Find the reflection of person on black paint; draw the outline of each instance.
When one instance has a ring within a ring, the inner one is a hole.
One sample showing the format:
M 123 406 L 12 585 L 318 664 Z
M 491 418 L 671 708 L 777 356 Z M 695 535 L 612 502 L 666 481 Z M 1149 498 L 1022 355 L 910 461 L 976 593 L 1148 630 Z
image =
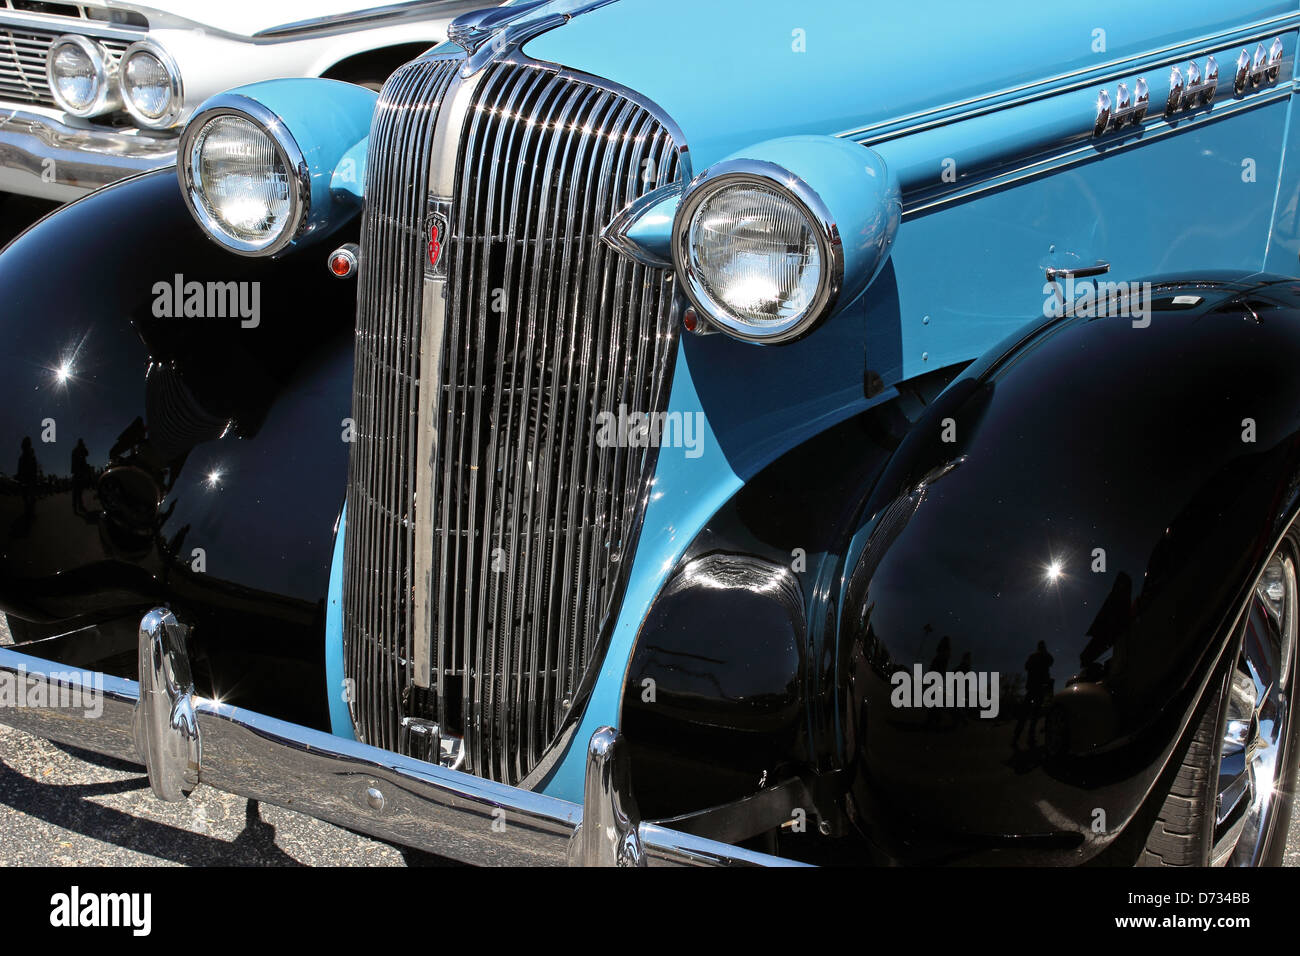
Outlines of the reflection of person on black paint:
M 1027 673 L 1026 691 L 1012 744 L 1018 747 L 1021 734 L 1027 723 L 1029 727 L 1028 744 L 1031 749 L 1036 746 L 1036 727 L 1042 712 L 1044 702 L 1052 689 L 1052 680 L 1050 670 L 1054 660 L 1046 648 L 1045 642 L 1039 641 L 1035 652 L 1026 659 L 1025 669 Z
M 84 514 L 86 510 L 83 499 L 84 490 L 89 486 L 91 477 L 91 470 L 88 464 L 88 450 L 83 439 L 79 439 L 71 455 L 72 499 L 72 506 L 74 514 Z
M 34 506 L 39 475 L 39 469 L 32 442 L 31 437 L 23 437 L 21 444 L 21 451 L 16 474 L 16 478 L 22 489 L 25 517 L 34 514 Z

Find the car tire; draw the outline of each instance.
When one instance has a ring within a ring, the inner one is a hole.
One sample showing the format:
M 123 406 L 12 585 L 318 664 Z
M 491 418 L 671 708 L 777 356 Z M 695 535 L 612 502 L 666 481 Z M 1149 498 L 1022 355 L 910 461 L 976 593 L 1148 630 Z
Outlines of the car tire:
M 1300 748 L 1294 693 L 1300 614 L 1300 591 L 1295 584 L 1300 560 L 1293 531 L 1271 557 L 1251 594 L 1251 603 L 1234 639 L 1233 654 L 1216 676 L 1196 718 L 1195 729 L 1139 857 L 1138 866 L 1279 866 L 1285 849 Z M 1271 597 L 1279 583 L 1283 594 L 1280 613 Z

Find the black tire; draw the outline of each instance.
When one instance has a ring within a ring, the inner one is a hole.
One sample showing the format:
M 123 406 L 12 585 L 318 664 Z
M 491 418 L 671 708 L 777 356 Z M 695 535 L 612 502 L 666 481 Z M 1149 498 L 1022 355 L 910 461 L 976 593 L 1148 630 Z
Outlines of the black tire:
M 1216 829 L 1224 737 L 1227 732 L 1233 681 L 1245 678 L 1242 671 L 1261 641 L 1247 642 L 1248 623 L 1244 620 L 1226 657 L 1214 676 L 1195 720 L 1195 730 L 1180 759 L 1177 769 L 1136 862 L 1138 866 L 1205 866 L 1211 864 L 1216 838 L 1221 842 L 1220 862 L 1233 865 L 1277 866 L 1282 862 L 1288 834 L 1300 751 L 1300 708 L 1296 706 L 1295 695 L 1298 650 L 1295 640 L 1289 645 L 1289 668 L 1277 666 L 1287 677 L 1277 689 L 1272 719 L 1279 733 L 1272 745 L 1278 749 L 1270 788 L 1271 800 L 1248 841 L 1233 835 L 1232 821 L 1237 818 L 1230 803 L 1226 821 Z M 1300 535 L 1294 526 L 1273 558 L 1300 562 Z M 1251 728 L 1264 725 L 1256 719 Z
M 1137 862 L 1137 866 L 1202 866 L 1207 865 L 1213 837 L 1213 826 L 1219 758 L 1218 747 L 1226 709 L 1227 673 L 1216 676 L 1214 688 L 1202 706 L 1194 733 Z

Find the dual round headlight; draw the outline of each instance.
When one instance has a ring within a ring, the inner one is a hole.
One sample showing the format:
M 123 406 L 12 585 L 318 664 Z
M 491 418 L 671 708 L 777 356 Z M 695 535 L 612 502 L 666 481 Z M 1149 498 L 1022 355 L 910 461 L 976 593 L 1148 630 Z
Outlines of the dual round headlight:
M 300 232 L 310 208 L 310 174 L 300 148 L 276 116 L 256 101 L 233 93 L 214 98 L 191 121 L 180 139 L 177 170 L 188 208 L 212 237 L 236 253 L 252 256 L 271 255 L 287 246 Z
M 801 180 L 775 164 L 752 160 L 734 160 L 713 167 L 689 189 L 677 214 L 673 246 L 674 261 L 688 296 L 709 321 L 736 337 L 749 341 L 777 343 L 800 337 L 833 308 L 843 280 L 844 262 L 836 225 L 819 197 Z
M 101 115 L 124 107 L 137 124 L 148 128 L 165 129 L 176 125 L 183 111 L 183 89 L 179 71 L 171 57 L 158 45 L 146 40 L 133 43 L 117 61 L 97 40 L 78 35 L 65 35 L 51 43 L 46 59 L 48 83 L 56 103 L 69 114 L 85 118 Z

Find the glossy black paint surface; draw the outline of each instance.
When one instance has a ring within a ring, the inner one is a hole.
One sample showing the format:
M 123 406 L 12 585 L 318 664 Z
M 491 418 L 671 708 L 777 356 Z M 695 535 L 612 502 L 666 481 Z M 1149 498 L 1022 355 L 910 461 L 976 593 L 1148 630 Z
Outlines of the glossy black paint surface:
M 51 632 L 131 620 L 157 604 L 168 604 L 194 626 L 196 677 L 224 699 L 282 717 L 324 726 L 323 621 L 334 530 L 345 490 L 348 451 L 343 422 L 350 414 L 355 284 L 329 277 L 324 265 L 329 249 L 352 237 L 354 225 L 329 242 L 274 261 L 232 256 L 202 234 L 183 206 L 173 171 L 165 170 L 120 184 L 66 207 L 29 230 L 0 254 L 0 450 L 0 607 Z M 246 311 L 224 317 L 159 317 L 158 298 L 179 281 L 237 283 Z
M 808 570 L 801 574 L 808 616 L 803 679 L 807 734 L 784 753 L 783 767 L 834 781 L 850 828 L 866 838 L 861 854 L 903 862 L 1075 862 L 1130 852 L 1114 838 L 1143 808 L 1207 684 L 1251 583 L 1296 509 L 1300 451 L 1300 282 L 1213 276 L 1155 287 L 1156 309 L 1147 328 L 1123 318 L 1071 318 L 1039 323 L 976 362 L 902 430 L 902 445 L 890 452 L 901 404 L 894 402 L 820 437 L 757 478 L 720 513 L 686 558 L 713 551 L 777 561 L 807 540 Z M 917 665 L 928 671 L 997 673 L 998 714 L 982 718 L 976 708 L 895 707 L 892 677 Z M 633 694 L 644 664 L 630 669 L 624 719 L 632 744 L 652 751 L 687 748 L 698 763 L 733 765 L 742 749 L 696 735 L 697 724 L 721 703 L 696 700 L 675 731 L 649 722 Z M 731 708 L 733 741 L 753 730 L 744 708 Z M 723 651 L 730 643 L 698 626 L 689 639 Z M 723 674 L 745 670 L 738 651 L 716 665 Z M 1173 303 L 1174 295 L 1200 296 L 1196 306 Z

